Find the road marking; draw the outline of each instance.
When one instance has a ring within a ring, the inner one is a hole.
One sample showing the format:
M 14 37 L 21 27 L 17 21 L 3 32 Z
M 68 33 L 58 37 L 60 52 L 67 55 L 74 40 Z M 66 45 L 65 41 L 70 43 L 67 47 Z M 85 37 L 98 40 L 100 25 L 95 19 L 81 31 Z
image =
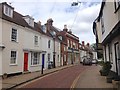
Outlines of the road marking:
M 80 73 L 73 82 L 70 88 L 70 90 L 74 90 L 75 86 L 79 79 L 81 75 Z

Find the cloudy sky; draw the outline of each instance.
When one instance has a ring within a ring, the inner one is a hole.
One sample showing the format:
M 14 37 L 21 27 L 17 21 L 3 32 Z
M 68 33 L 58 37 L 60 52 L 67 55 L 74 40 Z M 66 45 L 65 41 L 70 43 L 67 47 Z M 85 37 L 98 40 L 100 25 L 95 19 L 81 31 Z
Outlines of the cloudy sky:
M 2 2 L 6 2 L 11 3 L 15 10 L 23 15 L 28 15 L 32 16 L 35 20 L 35 22 L 41 21 L 42 24 L 45 24 L 47 20 L 47 19 L 52 18 L 54 22 L 53 23 L 54 26 L 62 30 L 65 24 L 67 25 L 68 29 L 71 29 L 72 33 L 78 36 L 80 41 L 85 41 L 85 43 L 89 42 L 90 44 L 95 43 L 95 36 L 93 35 L 92 28 L 92 24 L 93 22 L 96 18 L 98 16 L 101 4 L 101 0 L 2 0 Z M 79 6 L 71 6 L 72 1 L 73 2 L 78 2 L 82 2 L 77 5 Z

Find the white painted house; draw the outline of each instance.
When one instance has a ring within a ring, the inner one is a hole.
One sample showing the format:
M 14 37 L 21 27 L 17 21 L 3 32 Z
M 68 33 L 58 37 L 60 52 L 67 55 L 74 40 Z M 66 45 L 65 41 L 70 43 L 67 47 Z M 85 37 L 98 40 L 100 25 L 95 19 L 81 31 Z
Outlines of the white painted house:
M 39 23 L 34 22 L 34 19 L 28 15 L 26 16 L 24 16 L 14 11 L 14 8 L 9 5 L 5 2 L 0 4 L 0 27 L 3 27 L 1 28 L 0 29 L 0 69 L 0 75 L 7 73 L 7 74 L 20 73 L 28 71 L 30 72 L 42 70 L 41 69 L 42 64 L 46 70 L 48 67 L 48 61 L 52 61 L 53 63 L 54 52 L 55 54 L 55 63 L 56 67 L 59 66 L 60 66 L 60 42 L 58 38 L 57 37 L 57 33 L 56 31 L 55 40 L 54 37 L 52 35 L 53 31 L 52 33 L 49 31 L 48 30 L 49 27 L 45 26 L 44 24 L 43 28 L 40 22 L 37 22 Z M 56 29 L 52 30 L 50 27 L 51 31 L 58 30 Z
M 98 35 L 100 42 L 101 44 L 102 42 L 103 47 L 104 61 L 110 61 L 112 65 L 112 69 L 111 70 L 115 72 L 119 75 L 120 75 L 120 0 L 111 0 L 111 2 L 108 1 L 110 0 L 105 0 L 105 2 L 102 2 L 102 3 L 99 15 L 97 19 L 96 18 L 94 25 L 96 26 L 94 27 L 96 32 L 99 32 Z

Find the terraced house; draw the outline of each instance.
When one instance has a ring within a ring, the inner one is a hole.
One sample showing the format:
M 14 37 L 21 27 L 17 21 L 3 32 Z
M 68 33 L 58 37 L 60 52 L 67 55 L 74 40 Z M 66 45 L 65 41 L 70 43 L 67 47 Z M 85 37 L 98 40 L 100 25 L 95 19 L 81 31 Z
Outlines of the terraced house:
M 112 64 L 112 69 L 110 69 L 118 74 L 116 75 L 120 75 L 120 0 L 111 0 L 111 2 L 108 1 L 110 0 L 105 0 L 105 2 L 102 2 L 101 8 L 100 11 L 98 18 L 94 21 L 94 25 L 92 26 L 94 26 L 93 30 L 95 35 L 96 35 L 99 40 L 100 43 L 102 43 L 103 47 L 104 61 L 110 61 Z
M 58 37 L 57 36 L 58 29 L 53 26 L 52 25 L 53 20 L 51 19 L 49 19 L 45 25 L 41 25 L 41 22 L 34 22 L 34 18 L 33 18 L 28 15 L 24 16 L 13 10 L 15 9 L 9 5 L 5 2 L 4 2 L 0 4 L 0 27 L 2 27 L 0 30 L 0 71 L 0 75 L 7 74 L 19 73 L 26 72 L 26 71 L 29 72 L 37 71 L 41 70 L 41 66 L 43 65 L 44 69 L 48 68 L 49 64 L 50 61 L 54 63 L 54 66 L 60 66 L 60 41 Z

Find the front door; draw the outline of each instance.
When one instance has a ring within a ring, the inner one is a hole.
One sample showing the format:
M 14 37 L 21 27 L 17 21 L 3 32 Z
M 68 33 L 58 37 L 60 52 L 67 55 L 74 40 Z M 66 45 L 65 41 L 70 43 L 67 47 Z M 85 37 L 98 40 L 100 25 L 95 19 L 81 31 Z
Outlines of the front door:
M 115 57 L 116 67 L 116 71 L 119 76 L 120 74 L 120 66 L 119 63 L 120 65 L 119 58 L 120 60 L 119 53 L 119 43 L 115 43 Z
M 24 53 L 24 71 L 28 71 L 28 53 Z
M 42 63 L 44 69 L 44 58 L 45 54 L 42 54 Z

